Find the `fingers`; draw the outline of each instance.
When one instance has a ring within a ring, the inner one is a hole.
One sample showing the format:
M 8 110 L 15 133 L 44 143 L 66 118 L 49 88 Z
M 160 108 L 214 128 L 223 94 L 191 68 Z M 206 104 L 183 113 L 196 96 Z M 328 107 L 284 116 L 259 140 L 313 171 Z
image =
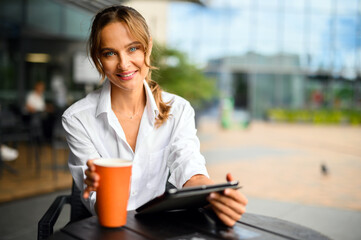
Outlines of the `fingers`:
M 87 163 L 88 169 L 92 171 L 95 171 L 95 166 L 93 162 L 95 160 L 92 159 L 90 160 L 88 160 Z
M 243 205 L 247 205 L 248 201 L 248 200 L 240 191 L 233 189 L 225 189 L 223 193 L 225 194 L 223 195 L 233 199 L 235 201 Z M 222 196 L 221 194 L 220 196 Z
M 224 194 L 215 193 L 211 193 L 208 200 L 211 204 L 211 206 L 214 211 L 223 223 L 228 226 L 233 226 L 241 217 L 245 213 L 246 209 L 246 205 L 248 201 L 246 197 L 240 192 L 233 189 L 226 189 Z
M 90 194 L 91 191 L 95 191 L 98 189 L 94 187 L 91 187 L 87 186 L 84 191 L 83 196 L 85 199 L 89 198 Z
M 230 197 L 229 195 L 224 195 L 217 193 L 211 193 L 209 197 L 210 202 L 213 204 L 213 203 L 218 206 L 220 206 L 222 205 L 226 207 L 232 211 L 238 214 L 242 215 L 246 210 L 247 199 L 235 199 L 234 196 Z M 240 195 L 242 195 L 241 192 Z M 233 189 L 228 189 L 231 190 Z M 227 211 L 229 210 L 224 210 Z
M 86 178 L 84 181 L 84 182 L 87 186 L 97 188 L 99 185 L 99 175 L 95 172 L 91 172 L 87 169 L 85 172 Z
M 226 178 L 227 181 L 229 182 L 234 181 L 234 179 L 231 173 L 227 173 Z
M 234 199 L 236 201 L 242 204 L 246 205 L 248 203 L 248 199 L 240 192 L 236 190 L 228 189 L 227 188 L 224 192 L 225 195 L 230 197 Z M 231 173 L 227 173 L 226 178 L 228 182 L 234 181 L 234 178 Z
M 234 206 L 226 205 L 220 201 L 218 201 L 216 197 L 213 196 L 213 200 L 211 195 L 211 201 L 210 199 L 211 206 L 212 208 L 220 219 L 224 223 L 228 226 L 233 226 L 237 220 L 239 220 L 241 218 L 242 212 L 240 208 Z
M 84 199 L 88 199 L 90 195 L 91 190 L 90 189 L 89 187 L 86 187 L 83 193 L 83 197 Z
M 211 206 L 213 210 L 221 221 L 227 226 L 231 227 L 234 226 L 238 219 L 239 220 L 241 217 L 241 215 L 238 215 L 240 216 L 234 214 L 230 215 L 228 215 L 232 212 L 230 210 L 228 213 L 223 210 L 225 209 L 220 209 L 215 205 L 211 204 Z
M 84 181 L 84 182 L 87 186 L 84 191 L 83 196 L 86 200 L 89 196 L 91 191 L 96 191 L 96 190 L 99 185 L 99 181 L 100 177 L 99 176 L 95 171 L 95 165 L 93 164 L 93 160 L 88 160 L 87 163 L 88 168 L 85 172 L 86 177 Z

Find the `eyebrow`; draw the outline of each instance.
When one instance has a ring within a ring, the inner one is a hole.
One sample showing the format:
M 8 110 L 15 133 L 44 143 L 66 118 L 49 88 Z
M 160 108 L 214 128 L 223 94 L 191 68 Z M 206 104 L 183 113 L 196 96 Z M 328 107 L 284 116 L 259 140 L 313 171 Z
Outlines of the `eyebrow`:
M 133 45 L 142 45 L 141 42 L 137 41 L 135 41 L 130 43 L 126 45 L 125 44 L 125 48 L 126 48 Z M 109 51 L 115 51 L 115 49 L 106 47 L 105 48 L 101 48 L 100 51 L 100 52 Z
M 110 48 L 101 48 L 100 52 L 103 53 L 101 52 L 110 51 L 114 51 L 114 49 Z

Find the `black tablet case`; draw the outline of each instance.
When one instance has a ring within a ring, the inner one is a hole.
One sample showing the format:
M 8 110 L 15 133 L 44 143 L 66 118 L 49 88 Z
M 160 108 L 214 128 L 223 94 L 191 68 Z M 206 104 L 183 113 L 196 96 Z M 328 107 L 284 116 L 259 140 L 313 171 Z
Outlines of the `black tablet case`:
M 152 200 L 147 203 L 136 209 L 137 214 L 141 215 L 167 211 L 172 211 L 185 209 L 198 208 L 202 207 L 208 204 L 207 197 L 211 192 L 221 192 L 227 188 L 238 189 L 238 181 L 234 181 L 223 184 L 205 185 L 195 187 L 191 187 L 180 189 L 171 189 L 167 191 L 162 195 Z

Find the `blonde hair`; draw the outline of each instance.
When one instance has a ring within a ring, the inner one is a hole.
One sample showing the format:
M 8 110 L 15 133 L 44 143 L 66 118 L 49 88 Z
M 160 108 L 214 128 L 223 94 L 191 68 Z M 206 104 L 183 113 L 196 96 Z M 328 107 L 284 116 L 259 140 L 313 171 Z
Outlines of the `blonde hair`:
M 126 24 L 132 36 L 138 40 L 142 45 L 144 49 L 145 59 L 145 64 L 149 69 L 146 80 L 151 90 L 159 111 L 159 113 L 156 119 L 156 126 L 159 127 L 168 119 L 171 106 L 163 101 L 162 96 L 162 90 L 156 81 L 151 80 L 151 70 L 156 68 L 150 64 L 151 47 L 149 46 L 151 39 L 148 26 L 142 15 L 133 8 L 119 5 L 120 6 L 112 6 L 102 10 L 96 14 L 93 20 L 91 31 L 88 41 L 88 52 L 102 78 L 102 82 L 106 76 L 100 61 L 100 33 L 103 28 L 110 23 L 117 22 L 121 22 Z

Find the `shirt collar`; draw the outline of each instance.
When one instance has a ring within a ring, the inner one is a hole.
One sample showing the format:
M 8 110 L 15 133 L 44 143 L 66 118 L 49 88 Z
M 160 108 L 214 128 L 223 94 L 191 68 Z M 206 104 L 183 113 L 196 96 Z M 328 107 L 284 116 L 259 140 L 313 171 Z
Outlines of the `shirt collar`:
M 103 84 L 99 98 L 99 100 L 97 105 L 96 116 L 97 117 L 102 113 L 106 113 L 111 111 L 111 98 L 110 100 L 111 92 L 111 86 L 108 79 L 106 79 Z
M 111 97 L 110 99 L 111 93 L 111 84 L 110 84 L 108 79 L 107 78 L 103 84 L 103 86 L 100 95 L 97 107 L 96 113 L 96 117 L 97 117 L 102 113 L 108 113 L 112 111 L 111 108 Z M 145 79 L 144 82 L 143 80 L 147 100 L 146 107 L 147 112 L 150 119 L 154 119 L 158 116 L 159 112 L 156 102 L 154 98 L 151 89 Z
M 155 100 L 151 90 L 145 79 L 144 82 L 144 86 L 147 100 L 147 104 L 146 106 L 148 113 L 148 115 L 151 117 L 149 118 L 155 120 L 159 113 L 159 109 L 158 108 Z

